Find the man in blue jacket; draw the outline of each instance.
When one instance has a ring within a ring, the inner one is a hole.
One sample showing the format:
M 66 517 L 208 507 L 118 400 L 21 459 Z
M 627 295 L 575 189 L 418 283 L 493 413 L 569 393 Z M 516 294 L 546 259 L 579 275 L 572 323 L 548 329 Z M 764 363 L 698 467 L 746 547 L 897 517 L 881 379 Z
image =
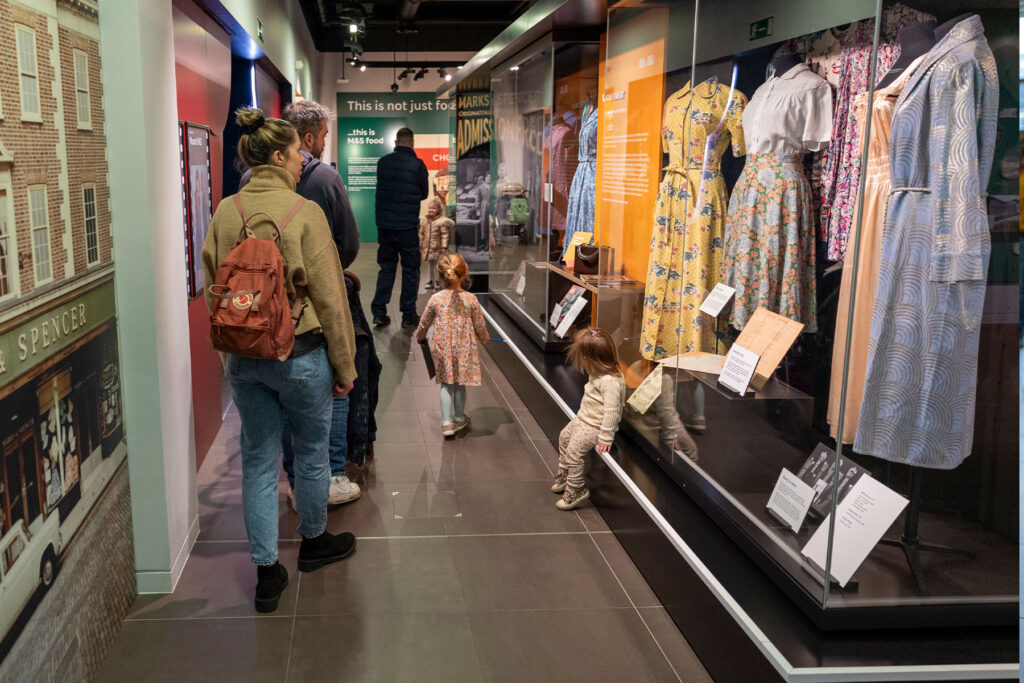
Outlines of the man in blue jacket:
M 425 164 L 415 155 L 413 130 L 403 127 L 397 132 L 394 151 L 384 156 L 378 161 L 375 211 L 379 245 L 377 256 L 379 270 L 375 295 L 371 304 L 374 326 L 384 326 L 391 323 L 386 309 L 391 298 L 398 261 L 401 257 L 402 279 L 399 307 L 402 314 L 402 328 L 407 329 L 416 327 L 420 321 L 415 307 L 420 265 L 420 256 L 418 232 L 421 202 L 429 196 L 428 174 Z

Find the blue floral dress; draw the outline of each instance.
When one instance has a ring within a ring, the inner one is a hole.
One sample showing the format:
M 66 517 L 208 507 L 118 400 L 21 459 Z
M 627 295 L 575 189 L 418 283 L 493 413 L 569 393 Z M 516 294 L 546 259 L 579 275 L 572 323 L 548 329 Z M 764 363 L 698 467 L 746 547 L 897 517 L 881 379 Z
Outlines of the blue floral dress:
M 584 112 L 579 138 L 579 164 L 576 169 L 569 192 L 565 239 L 562 256 L 566 257 L 566 250 L 574 233 L 578 231 L 594 233 L 596 194 L 597 129 L 598 125 L 597 107 Z
M 715 350 L 714 322 L 704 319 L 698 308 L 721 276 L 724 228 L 727 212 L 727 190 L 720 168 L 721 158 L 730 144 L 736 157 L 745 154 L 742 116 L 747 100 L 744 94 L 710 79 L 691 90 L 690 83 L 669 97 L 665 104 L 662 123 L 663 150 L 669 154 L 655 209 L 650 258 L 645 291 L 640 350 L 645 358 L 655 360 L 685 352 Z

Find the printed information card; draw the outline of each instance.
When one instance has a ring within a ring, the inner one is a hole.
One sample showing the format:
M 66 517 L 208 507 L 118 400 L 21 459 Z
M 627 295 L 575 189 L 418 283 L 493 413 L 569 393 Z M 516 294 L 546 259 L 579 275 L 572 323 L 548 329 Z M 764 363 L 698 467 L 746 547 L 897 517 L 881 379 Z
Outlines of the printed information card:
M 746 391 L 748 387 L 759 362 L 759 355 L 742 347 L 738 344 L 734 344 L 730 350 L 727 356 L 719 378 L 719 383 L 742 396 Z
M 661 365 L 658 365 L 643 381 L 632 394 L 627 402 L 636 411 L 641 414 L 645 414 L 652 404 L 660 395 L 662 391 L 663 381 L 663 370 Z
M 731 300 L 735 294 L 735 288 L 730 287 L 722 283 L 718 283 L 709 294 L 698 310 L 712 317 L 717 318 L 725 307 Z
M 865 473 L 836 509 L 836 520 L 832 551 L 831 575 L 844 588 L 857 569 L 903 510 L 908 500 Z M 803 555 L 824 570 L 826 564 L 830 516 L 826 516 L 802 551 Z
M 782 522 L 788 525 L 795 532 L 799 532 L 815 494 L 815 490 L 787 469 L 783 468 L 767 505 L 767 509 Z

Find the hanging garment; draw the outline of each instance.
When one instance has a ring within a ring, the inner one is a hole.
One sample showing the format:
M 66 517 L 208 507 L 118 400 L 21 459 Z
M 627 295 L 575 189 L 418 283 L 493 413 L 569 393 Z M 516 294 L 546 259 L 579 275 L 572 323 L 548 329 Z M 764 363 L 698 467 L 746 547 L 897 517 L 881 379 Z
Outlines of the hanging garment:
M 747 102 L 744 94 L 716 81 L 703 82 L 691 91 L 690 83 L 669 97 L 664 108 L 662 124 L 663 149 L 669 156 L 656 204 L 642 320 L 641 351 L 645 359 L 654 360 L 684 352 L 715 350 L 714 322 L 705 319 L 698 309 L 721 275 L 725 220 L 727 209 L 727 191 L 720 167 L 721 159 L 731 141 L 734 156 L 746 154 L 742 124 L 743 112 Z
M 568 201 L 572 179 L 578 162 L 579 148 L 579 134 L 577 129 L 580 118 L 570 111 L 554 121 L 551 126 L 547 148 L 550 156 L 548 178 L 552 188 L 552 201 L 550 223 L 551 230 L 557 233 L 564 232 L 566 228 Z
M 565 241 L 562 252 L 562 259 L 566 254 L 567 248 L 575 232 L 579 231 L 593 233 L 596 198 L 597 128 L 598 124 L 597 107 L 591 108 L 588 104 L 588 109 L 584 111 L 583 120 L 579 135 L 579 162 L 574 175 L 569 193 L 569 203 L 567 213 Z
M 741 330 L 759 306 L 806 324 L 809 332 L 816 330 L 815 261 L 811 190 L 802 167 L 802 154 L 823 149 L 830 140 L 832 113 L 831 90 L 827 82 L 801 63 L 780 76 L 770 78 L 754 93 L 743 115 L 743 127 L 748 159 L 730 200 L 727 221 L 723 282 L 737 289 L 730 319 L 734 327 Z
M 833 129 L 831 143 L 814 162 L 814 172 L 811 181 L 820 207 L 821 219 L 819 238 L 827 242 L 827 260 L 840 262 L 844 258 L 859 185 L 861 144 L 850 112 L 856 97 L 869 88 L 870 59 L 874 37 L 874 18 L 852 23 L 844 30 L 832 29 L 790 40 L 775 53 L 794 53 L 803 55 L 813 70 L 829 82 L 834 92 Z M 935 18 L 931 15 L 897 3 L 883 10 L 876 69 L 878 81 L 884 76 L 899 57 L 901 51 L 896 34 L 905 27 Z
M 857 270 L 854 274 L 851 259 L 845 260 L 839 294 L 832 360 L 828 415 L 832 436 L 836 438 L 842 390 L 844 356 L 849 352 L 849 363 L 842 443 L 853 443 L 863 395 L 872 314 L 879 271 L 885 204 L 891 188 L 889 162 L 890 132 L 895 104 L 906 82 L 922 60 L 923 56 L 914 61 L 895 82 L 883 89 L 876 91 L 869 111 L 866 92 L 858 95 L 850 114 L 859 127 L 856 137 L 863 140 L 864 124 L 871 115 L 871 127 L 866 172 L 863 179 L 863 204 L 859 222 L 855 211 L 852 227 L 860 230 Z M 851 291 L 856 284 L 852 324 L 847 327 Z M 850 336 L 849 348 L 845 343 L 848 332 Z
M 992 163 L 996 133 L 998 98 L 997 68 L 976 14 L 960 22 L 931 49 L 907 83 L 894 109 L 890 154 L 892 189 L 886 209 L 880 270 L 874 307 L 864 395 L 854 447 L 859 452 L 920 467 L 952 470 L 969 455 L 973 437 L 979 336 L 991 245 L 984 194 Z

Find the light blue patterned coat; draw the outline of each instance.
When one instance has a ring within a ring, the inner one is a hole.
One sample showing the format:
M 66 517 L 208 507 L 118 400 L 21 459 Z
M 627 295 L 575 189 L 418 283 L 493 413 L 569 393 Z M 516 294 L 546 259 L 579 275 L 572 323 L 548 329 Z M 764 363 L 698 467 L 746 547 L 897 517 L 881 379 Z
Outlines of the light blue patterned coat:
M 890 158 L 892 189 L 886 208 L 880 273 L 873 313 L 865 389 L 854 447 L 856 451 L 915 466 L 953 470 L 969 455 L 972 443 L 976 392 L 979 333 L 991 247 L 985 193 L 992 162 L 997 120 L 998 86 L 996 65 L 978 16 L 962 20 L 932 48 L 910 78 L 897 103 L 892 124 Z

